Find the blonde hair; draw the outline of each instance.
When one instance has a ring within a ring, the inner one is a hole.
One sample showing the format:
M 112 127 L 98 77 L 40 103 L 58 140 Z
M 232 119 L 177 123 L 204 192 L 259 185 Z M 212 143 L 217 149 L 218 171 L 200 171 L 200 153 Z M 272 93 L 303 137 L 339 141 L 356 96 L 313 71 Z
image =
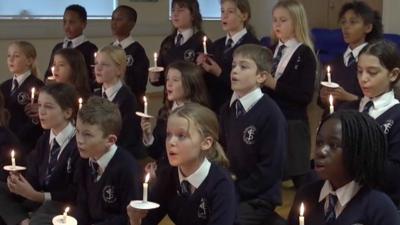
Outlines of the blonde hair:
M 193 124 L 198 130 L 203 137 L 210 137 L 213 139 L 213 143 L 211 147 L 206 154 L 206 158 L 212 162 L 213 162 L 227 168 L 229 166 L 229 162 L 222 147 L 218 141 L 219 135 L 219 124 L 215 113 L 206 107 L 201 105 L 197 103 L 185 103 L 184 106 L 178 108 L 171 112 L 170 117 L 175 116 L 183 118 L 187 120 L 189 124 Z
M 303 43 L 309 47 L 314 51 L 314 46 L 312 41 L 311 40 L 309 32 L 309 27 L 305 10 L 303 6 L 299 1 L 295 0 L 281 0 L 274 6 L 273 11 L 278 8 L 282 8 L 287 9 L 294 23 L 293 24 L 295 32 L 295 36 L 298 41 Z M 278 41 L 273 31 L 272 33 L 272 40 L 275 45 Z
M 99 53 L 104 53 L 111 58 L 112 61 L 121 69 L 122 73 L 120 78 L 122 79 L 125 74 L 127 65 L 127 57 L 125 52 L 122 48 L 115 46 L 109 45 L 104 47 L 99 50 Z
M 38 71 L 36 63 L 37 53 L 35 48 L 30 42 L 24 41 L 15 41 L 10 44 L 11 45 L 16 45 L 23 53 L 28 59 L 32 59 L 32 63 L 30 68 L 31 72 L 31 74 L 37 77 L 38 75 Z

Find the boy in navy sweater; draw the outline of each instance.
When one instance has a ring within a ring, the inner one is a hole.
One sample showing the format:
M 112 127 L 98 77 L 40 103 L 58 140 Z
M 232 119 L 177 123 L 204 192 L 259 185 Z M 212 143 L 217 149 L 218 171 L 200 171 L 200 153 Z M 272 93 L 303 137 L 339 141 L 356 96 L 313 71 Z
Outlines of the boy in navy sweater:
M 138 170 L 136 161 L 130 156 L 128 152 L 116 146 L 117 136 L 121 129 L 121 116 L 117 106 L 105 99 L 98 97 L 91 97 L 86 104 L 84 104 L 78 114 L 77 123 L 77 142 L 80 155 L 83 159 L 81 161 L 81 173 L 79 177 L 80 185 L 78 195 L 76 216 L 79 224 L 86 225 L 99 224 L 127 225 L 128 219 L 125 210 L 130 201 L 137 198 L 137 184 Z
M 232 66 L 231 79 L 231 87 L 234 93 L 230 101 L 223 106 L 220 117 L 222 134 L 221 139 L 231 164 L 231 171 L 236 177 L 236 186 L 240 199 L 238 220 L 239 224 L 257 224 L 250 221 L 259 221 L 256 223 L 274 224 L 273 220 L 279 217 L 273 212 L 275 207 L 281 203 L 281 183 L 284 155 L 287 144 L 287 124 L 281 111 L 269 96 L 263 94 L 260 89 L 260 85 L 265 81 L 266 75 L 271 69 L 272 54 L 268 49 L 254 44 L 246 44 L 239 47 L 235 50 Z

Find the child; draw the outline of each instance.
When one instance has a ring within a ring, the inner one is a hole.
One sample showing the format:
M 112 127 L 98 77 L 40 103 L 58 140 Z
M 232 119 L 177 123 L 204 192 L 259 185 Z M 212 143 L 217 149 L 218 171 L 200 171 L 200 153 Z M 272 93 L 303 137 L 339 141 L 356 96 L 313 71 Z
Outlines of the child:
M 23 41 L 15 41 L 8 46 L 7 63 L 9 70 L 13 75 L 13 78 L 8 80 L 1 84 L 1 89 L 2 93 L 5 98 L 5 106 L 10 113 L 11 117 L 9 123 L 10 130 L 18 137 L 26 151 L 28 152 L 34 148 L 37 140 L 42 133 L 42 129 L 38 123 L 37 117 L 30 117 L 31 109 L 30 111 L 31 101 L 31 89 L 39 90 L 44 83 L 36 77 L 37 73 L 35 60 L 37 55 L 34 47 L 31 43 Z
M 183 60 L 191 62 L 195 62 L 196 53 L 203 51 L 203 38 L 205 34 L 202 29 L 202 17 L 200 13 L 199 5 L 197 0 L 173 0 L 171 4 L 171 22 L 173 26 L 173 32 L 162 41 L 159 52 L 159 57 L 157 62 L 158 66 L 161 66 L 165 68 L 171 63 L 177 60 Z M 149 80 L 152 85 L 159 86 L 165 84 L 165 73 L 159 73 L 149 72 Z M 210 46 L 210 42 L 207 42 L 208 46 Z
M 95 62 L 95 71 L 97 84 L 98 83 L 102 85 L 101 89 L 95 92 L 95 95 L 100 96 L 118 105 L 122 118 L 122 129 L 117 142 L 118 146 L 122 147 L 132 153 L 133 156 L 137 159 L 143 157 L 143 150 L 140 142 L 141 138 L 140 122 L 134 113 L 138 110 L 135 96 L 126 85 L 121 82 L 125 73 L 127 63 L 125 51 L 119 47 L 111 46 L 104 46 L 97 54 Z
M 238 218 L 238 224 L 275 224 L 279 217 L 274 212 L 275 207 L 281 203 L 281 185 L 284 157 L 287 145 L 287 125 L 282 113 L 276 104 L 269 96 L 262 93 L 260 87 L 264 82 L 270 71 L 272 56 L 268 49 L 255 44 L 245 44 L 236 49 L 233 56 L 231 78 L 233 94 L 230 101 L 223 105 L 220 116 L 222 141 L 231 164 L 230 169 L 236 178 L 235 183 L 240 199 Z
M 339 23 L 340 23 L 344 40 L 349 46 L 342 56 L 339 57 L 330 64 L 332 71 L 331 80 L 341 86 L 333 89 L 322 86 L 320 92 L 319 105 L 324 108 L 324 115 L 328 114 L 329 104 L 329 94 L 332 94 L 334 101 L 334 105 L 336 109 L 340 108 L 341 103 L 345 102 L 354 101 L 362 97 L 362 92 L 357 80 L 357 62 L 359 53 L 367 44 L 382 38 L 383 27 L 380 14 L 379 13 L 370 8 L 365 2 L 359 1 L 355 1 L 344 4 L 339 14 Z
M 332 115 L 322 121 L 316 138 L 315 169 L 318 174 L 323 180 L 306 185 L 297 193 L 289 215 L 289 225 L 298 225 L 299 211 L 301 202 L 305 204 L 305 225 L 336 224 L 364 224 L 377 225 L 400 224 L 400 219 L 395 207 L 388 197 L 383 193 L 373 189 L 379 184 L 384 168 L 384 161 L 387 155 L 387 146 L 383 132 L 375 121 L 366 115 L 353 111 L 343 111 Z
M 128 218 L 126 214 L 126 206 L 131 200 L 138 199 L 138 167 L 136 162 L 131 155 L 116 144 L 121 129 L 122 121 L 118 106 L 103 98 L 93 96 L 86 102 L 78 112 L 77 125 L 77 142 L 80 156 L 82 157 L 80 184 L 78 195 L 76 215 L 79 224 L 83 225 L 100 224 L 126 225 L 128 222 Z
M 170 165 L 167 170 L 162 171 L 162 175 L 157 180 L 154 186 L 151 190 L 149 200 L 156 202 L 160 204 L 160 208 L 148 211 L 147 216 L 144 216 L 143 210 L 136 210 L 129 206 L 127 208 L 128 214 L 132 225 L 138 225 L 142 219 L 142 225 L 149 224 L 158 224 L 163 218 L 167 214 L 176 225 L 198 224 L 207 225 L 215 224 L 233 225 L 235 213 L 236 200 L 234 186 L 229 174 L 217 164 L 227 165 L 227 160 L 222 148 L 218 142 L 218 121 L 215 115 L 212 111 L 205 107 L 195 103 L 187 103 L 183 106 L 176 109 L 170 114 L 167 124 L 167 136 L 165 144 L 167 150 L 168 160 Z
M 398 100 L 394 96 L 393 88 L 399 79 L 400 67 L 400 55 L 394 43 L 386 41 L 379 41 L 367 46 L 360 54 L 358 64 L 358 81 L 364 96 L 358 101 L 349 104 L 349 107 L 367 113 L 379 123 L 387 137 L 388 145 L 388 158 L 385 164 L 384 176 L 385 181 L 382 190 L 389 195 L 397 207 L 400 207 L 400 180 L 396 178 L 400 172 L 400 105 Z
M 63 48 L 74 48 L 78 50 L 83 54 L 86 64 L 89 77 L 89 81 L 92 89 L 96 86 L 95 81 L 94 73 L 92 67 L 94 64 L 94 54 L 97 50 L 97 47 L 92 42 L 88 41 L 83 32 L 87 24 L 87 13 L 84 7 L 76 4 L 68 6 L 65 10 L 63 20 L 63 25 L 65 36 L 63 42 L 56 44 L 51 53 L 49 65 L 46 72 L 44 76 L 46 80 L 46 78 L 51 75 L 51 68 L 53 64 L 53 58 L 56 51 Z
M 212 45 L 210 52 L 210 57 L 206 57 L 203 53 L 198 57 L 197 62 L 200 65 L 208 72 L 205 77 L 206 84 L 209 90 L 210 98 L 212 101 L 211 107 L 215 112 L 219 112 L 220 107 L 229 99 L 232 94 L 230 79 L 230 74 L 232 66 L 232 57 L 234 50 L 239 46 L 248 43 L 260 44 L 259 42 L 252 32 L 249 22 L 251 17 L 251 10 L 248 0 L 221 0 L 221 21 L 223 30 L 227 35 L 219 39 Z
M 63 48 L 65 49 L 60 49 L 55 52 L 53 62 L 54 72 L 53 76 L 54 76 L 56 82 L 61 83 L 67 83 L 73 85 L 76 89 L 79 96 L 86 100 L 91 94 L 86 66 L 86 64 L 83 55 L 77 49 Z
M 266 76 L 265 87 L 264 91 L 270 95 L 278 105 L 282 111 L 288 123 L 288 152 L 285 169 L 284 179 L 292 179 L 296 188 L 300 187 L 306 180 L 306 175 L 310 170 L 310 135 L 307 111 L 307 107 L 312 100 L 314 89 L 314 84 L 316 73 L 316 60 L 313 50 L 313 46 L 308 33 L 309 33 L 305 11 L 301 3 L 295 0 L 284 0 L 278 2 L 273 9 L 273 39 L 277 45 L 272 64 L 272 73 Z
M 51 224 L 51 218 L 63 211 L 66 206 L 74 203 L 76 196 L 76 184 L 74 179 L 76 164 L 78 157 L 78 153 L 75 138 L 75 128 L 72 123 L 75 117 L 78 106 L 76 92 L 72 86 L 64 84 L 51 84 L 42 88 L 40 92 L 38 101 L 39 109 L 39 117 L 41 125 L 46 131 L 37 141 L 35 149 L 29 156 L 27 173 L 23 175 L 19 173 L 11 173 L 7 179 L 7 183 L 8 189 L 1 189 L 0 194 L 1 203 L 0 208 L 0 216 L 6 224 L 13 225 L 18 223 L 25 224 Z M 30 218 L 29 212 L 34 212 Z M 10 193 L 16 194 L 18 198 Z
M 113 12 L 111 22 L 111 29 L 114 36 L 116 40 L 113 43 L 114 46 L 118 46 L 124 49 L 127 56 L 127 66 L 125 76 L 125 82 L 132 92 L 135 94 L 137 102 L 140 105 L 139 110 L 143 110 L 142 98 L 145 94 L 148 77 L 149 60 L 148 59 L 145 51 L 141 44 L 133 39 L 134 38 L 130 34 L 136 23 L 137 19 L 137 14 L 136 10 L 128 6 L 124 5 L 119 5 Z

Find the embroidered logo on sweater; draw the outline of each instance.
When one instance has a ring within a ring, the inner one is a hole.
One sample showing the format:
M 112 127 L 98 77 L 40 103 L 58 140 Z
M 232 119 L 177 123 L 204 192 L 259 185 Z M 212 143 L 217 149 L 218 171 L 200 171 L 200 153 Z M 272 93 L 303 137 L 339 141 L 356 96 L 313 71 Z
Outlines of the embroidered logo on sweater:
M 244 130 L 243 135 L 243 140 L 246 144 L 251 145 L 255 143 L 255 139 L 256 127 L 252 125 L 248 127 Z
M 134 61 L 134 59 L 132 55 L 127 55 L 127 66 L 129 67 L 133 65 Z
M 386 135 L 390 132 L 391 127 L 394 125 L 394 121 L 390 119 L 386 121 L 384 121 L 386 122 L 382 124 L 381 127 Z
M 208 209 L 207 200 L 205 198 L 201 198 L 197 213 L 198 217 L 198 218 L 206 220 L 208 216 Z
M 27 93 L 23 92 L 19 92 L 17 95 L 17 102 L 21 105 L 25 105 L 30 101 L 30 97 Z
M 184 60 L 187 61 L 193 62 L 195 58 L 195 51 L 191 49 L 187 49 L 184 53 Z
M 72 170 L 71 161 L 71 157 L 68 157 L 67 164 L 67 173 L 70 174 L 71 174 Z
M 115 195 L 115 190 L 114 186 L 108 185 L 103 188 L 103 198 L 104 202 L 111 204 L 112 203 L 116 202 L 117 199 Z

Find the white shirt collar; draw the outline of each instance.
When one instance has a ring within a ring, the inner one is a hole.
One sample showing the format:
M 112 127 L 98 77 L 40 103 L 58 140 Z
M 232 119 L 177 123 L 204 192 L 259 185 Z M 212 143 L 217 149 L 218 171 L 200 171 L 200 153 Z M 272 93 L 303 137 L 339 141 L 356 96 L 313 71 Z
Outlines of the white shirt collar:
M 105 90 L 105 92 L 109 101 L 113 101 L 113 100 L 115 97 L 118 91 L 119 91 L 123 84 L 122 84 L 121 80 L 117 80 L 119 81 L 114 85 L 106 89 L 105 88 L 103 84 L 102 89 L 102 94 Z
M 183 106 L 185 104 L 183 103 L 179 105 L 175 102 L 177 101 L 174 101 L 172 106 L 171 111 L 175 110 L 175 109 Z
M 347 48 L 347 49 L 343 55 L 344 64 L 347 66 L 347 63 L 350 57 L 350 53 L 352 53 L 356 61 L 357 62 L 358 62 L 358 58 L 359 54 L 364 47 L 369 43 L 366 42 L 362 44 L 353 49 L 351 49 L 349 45 Z
M 297 49 L 297 48 L 301 43 L 294 38 L 287 40 L 285 43 L 280 41 L 279 42 L 274 54 L 274 56 L 276 55 L 278 50 L 280 46 L 284 45 L 286 46 L 283 50 L 283 54 L 288 51 L 290 50 L 288 49 Z
M 246 112 L 248 112 L 263 96 L 263 94 L 260 88 L 256 88 L 256 89 L 250 92 L 244 96 L 240 98 L 239 97 L 235 92 L 233 94 L 231 98 L 230 105 L 230 106 L 234 103 L 236 99 L 240 99 L 239 100 Z
M 68 47 L 67 46 L 67 43 L 68 41 L 72 41 L 72 47 L 75 48 L 81 44 L 87 41 L 87 39 L 82 33 L 81 35 L 73 39 L 64 38 L 63 47 L 64 48 Z
M 128 36 L 128 37 L 124 39 L 121 41 L 115 40 L 113 43 L 114 47 L 115 46 L 121 45 L 123 49 L 127 48 L 129 46 L 133 43 L 135 42 L 135 41 L 132 36 Z
M 375 119 L 378 117 L 390 108 L 395 105 L 399 103 L 399 101 L 395 98 L 394 91 L 392 90 L 382 95 L 372 99 L 365 96 L 361 99 L 359 107 L 359 111 L 362 112 L 365 106 L 368 102 L 372 100 L 373 104 L 373 105 L 369 110 L 368 114 Z
M 115 154 L 117 150 L 118 147 L 115 144 L 111 146 L 108 151 L 101 156 L 98 160 L 95 160 L 91 159 L 92 161 L 96 161 L 99 166 L 99 173 L 102 174 L 105 170 L 111 160 Z
M 184 177 L 179 168 L 178 169 L 179 181 L 181 182 L 184 180 L 186 180 L 193 186 L 197 189 L 206 178 L 208 175 L 211 165 L 211 164 L 206 157 L 201 165 L 194 173 L 187 177 Z
M 193 36 L 194 32 L 193 28 L 191 28 L 181 31 L 177 31 L 177 33 L 175 37 L 175 44 L 177 40 L 177 37 L 179 33 L 182 34 L 183 40 L 182 38 L 181 45 L 182 45 L 187 41 Z
M 21 85 L 29 76 L 30 74 L 31 76 L 31 71 L 29 70 L 21 74 L 14 74 L 13 79 L 16 79 L 18 83 L 19 86 L 21 86 Z M 12 82 L 12 89 L 14 88 L 14 84 Z
M 50 130 L 49 144 L 51 150 L 55 139 L 59 145 L 61 149 L 60 153 L 58 154 L 60 155 L 62 151 L 73 137 L 74 137 L 76 130 L 74 126 L 73 126 L 71 122 L 70 121 L 67 125 L 59 134 L 55 135 L 53 131 L 54 130 Z
M 231 39 L 232 39 L 233 43 L 232 42 L 232 46 L 236 45 L 237 42 L 246 34 L 247 34 L 247 30 L 248 29 L 244 28 L 243 29 L 231 37 L 230 38 L 229 34 L 227 34 L 225 44 L 227 44 L 228 40 Z

